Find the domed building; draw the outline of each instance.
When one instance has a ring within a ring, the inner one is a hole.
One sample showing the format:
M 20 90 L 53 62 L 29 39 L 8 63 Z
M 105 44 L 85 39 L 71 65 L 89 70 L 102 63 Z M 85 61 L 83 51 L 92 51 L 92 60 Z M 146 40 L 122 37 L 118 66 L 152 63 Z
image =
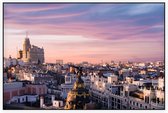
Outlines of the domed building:
M 77 74 L 77 79 L 75 83 L 74 84 L 73 88 L 68 94 L 65 107 L 63 108 L 66 109 L 86 109 L 86 105 L 90 102 L 90 97 L 89 90 L 86 89 L 84 85 L 84 82 L 81 78 L 82 72 L 80 69 Z

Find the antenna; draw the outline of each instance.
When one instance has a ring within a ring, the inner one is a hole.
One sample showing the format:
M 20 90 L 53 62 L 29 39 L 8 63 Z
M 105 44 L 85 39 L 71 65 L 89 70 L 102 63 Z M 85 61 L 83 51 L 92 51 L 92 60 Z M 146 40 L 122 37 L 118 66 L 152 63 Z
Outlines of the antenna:
M 18 57 L 18 45 L 16 48 L 16 54 L 17 56 L 15 57 Z
M 28 38 L 28 31 L 26 31 L 26 38 Z

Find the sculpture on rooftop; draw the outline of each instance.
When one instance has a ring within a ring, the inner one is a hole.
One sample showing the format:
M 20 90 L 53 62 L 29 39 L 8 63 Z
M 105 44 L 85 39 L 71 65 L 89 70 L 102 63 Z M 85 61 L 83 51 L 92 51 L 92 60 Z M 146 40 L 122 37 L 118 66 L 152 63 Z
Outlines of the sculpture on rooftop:
M 86 104 L 90 102 L 90 96 L 89 91 L 85 88 L 84 83 L 84 82 L 81 77 L 82 75 L 82 67 L 78 67 L 72 66 L 77 69 L 77 79 L 75 83 L 74 82 L 74 86 L 73 89 L 69 92 L 66 100 L 66 104 L 64 108 L 65 109 L 85 109 L 85 106 L 88 105 Z

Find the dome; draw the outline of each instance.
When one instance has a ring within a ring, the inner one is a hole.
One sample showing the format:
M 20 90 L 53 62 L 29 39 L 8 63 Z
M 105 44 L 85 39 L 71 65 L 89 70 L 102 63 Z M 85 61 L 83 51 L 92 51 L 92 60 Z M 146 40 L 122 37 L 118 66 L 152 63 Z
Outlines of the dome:
M 82 73 L 80 72 L 82 71 L 78 72 L 77 77 L 77 79 L 75 83 L 74 82 L 74 86 L 73 88 L 68 94 L 67 101 L 66 99 L 66 104 L 64 108 L 67 109 L 84 109 L 85 105 L 90 102 L 90 97 L 89 90 L 86 89 L 84 85 L 84 82 L 81 78 Z

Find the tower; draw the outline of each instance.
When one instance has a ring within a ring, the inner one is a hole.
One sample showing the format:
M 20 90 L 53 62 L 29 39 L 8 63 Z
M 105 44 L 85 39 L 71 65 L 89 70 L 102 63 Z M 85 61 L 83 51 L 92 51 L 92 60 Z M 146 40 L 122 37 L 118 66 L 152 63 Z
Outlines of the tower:
M 52 103 L 55 99 L 55 95 L 52 95 L 51 98 Z
M 32 48 L 31 47 L 30 41 L 28 37 L 28 32 L 26 32 L 26 37 L 23 44 L 23 50 L 28 51 L 30 49 L 28 48 Z
M 86 104 L 90 102 L 90 96 L 89 91 L 85 88 L 84 83 L 85 82 L 81 79 L 82 71 L 80 68 L 77 74 L 77 79 L 75 83 L 74 84 L 73 88 L 68 94 L 65 107 L 63 108 L 66 109 L 85 109 Z
M 27 35 L 27 34 L 26 32 L 26 37 L 23 44 L 23 59 L 25 62 L 29 62 L 30 60 L 30 52 L 31 46 L 30 41 Z
M 31 48 L 30 42 L 29 38 L 26 37 L 23 44 L 23 50 L 28 51 L 29 49 L 30 48 Z
M 22 59 L 23 55 L 23 51 L 21 50 L 19 50 L 17 54 L 17 58 L 20 59 Z

